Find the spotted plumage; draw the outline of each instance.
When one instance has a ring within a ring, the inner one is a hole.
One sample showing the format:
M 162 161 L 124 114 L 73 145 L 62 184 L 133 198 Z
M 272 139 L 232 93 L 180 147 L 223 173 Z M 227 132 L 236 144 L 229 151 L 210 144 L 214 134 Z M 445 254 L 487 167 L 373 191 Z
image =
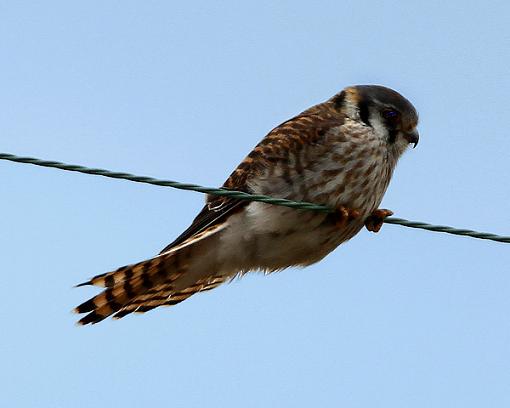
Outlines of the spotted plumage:
M 417 144 L 417 113 L 409 101 L 391 89 L 374 85 L 349 87 L 325 102 L 310 108 L 272 130 L 233 172 L 224 184 L 225 188 L 299 201 L 313 202 L 339 209 L 335 213 L 327 214 L 222 197 L 208 197 L 205 206 L 188 228 L 158 255 L 148 260 L 97 276 L 82 284 L 104 287 L 104 291 L 76 308 L 76 313 L 88 313 L 78 322 L 82 324 L 96 323 L 109 316 L 119 318 L 133 312 L 145 312 L 160 306 L 174 305 L 199 292 L 212 289 L 236 276 L 252 271 L 272 272 L 292 266 L 305 266 L 319 261 L 339 245 L 357 234 L 365 226 L 372 231 L 378 231 L 390 211 L 377 209 L 387 188 L 397 161 L 410 143 Z

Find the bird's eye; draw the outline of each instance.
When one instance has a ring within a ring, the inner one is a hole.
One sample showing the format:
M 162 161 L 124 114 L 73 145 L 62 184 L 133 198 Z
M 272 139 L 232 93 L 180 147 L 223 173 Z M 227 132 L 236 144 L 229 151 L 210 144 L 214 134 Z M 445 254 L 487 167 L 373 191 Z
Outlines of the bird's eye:
M 382 115 L 384 119 L 391 123 L 395 123 L 399 120 L 400 116 L 400 113 L 393 109 L 389 108 L 382 111 Z

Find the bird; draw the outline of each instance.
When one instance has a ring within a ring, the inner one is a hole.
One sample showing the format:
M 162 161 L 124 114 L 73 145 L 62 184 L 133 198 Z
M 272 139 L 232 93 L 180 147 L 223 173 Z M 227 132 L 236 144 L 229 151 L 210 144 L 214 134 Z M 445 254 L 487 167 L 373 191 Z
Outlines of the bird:
M 95 324 L 110 316 L 117 319 L 134 312 L 143 313 L 161 306 L 173 306 L 198 293 L 213 289 L 250 271 L 277 272 L 292 266 L 304 267 L 318 262 L 365 227 L 371 232 L 379 232 L 385 218 L 393 214 L 390 210 L 378 208 L 387 188 L 398 160 L 411 144 L 415 148 L 419 140 L 417 110 L 406 98 L 394 90 L 380 85 L 356 85 L 347 87 L 324 102 L 313 106 L 271 130 L 256 146 L 231 174 L 222 187 L 226 189 L 324 205 L 335 210 L 330 213 L 302 210 L 228 197 L 207 196 L 205 205 L 188 228 L 157 255 L 149 259 L 98 275 L 77 286 L 91 285 L 101 287 L 103 291 L 75 308 L 76 313 L 85 314 L 77 323 L 81 325 Z

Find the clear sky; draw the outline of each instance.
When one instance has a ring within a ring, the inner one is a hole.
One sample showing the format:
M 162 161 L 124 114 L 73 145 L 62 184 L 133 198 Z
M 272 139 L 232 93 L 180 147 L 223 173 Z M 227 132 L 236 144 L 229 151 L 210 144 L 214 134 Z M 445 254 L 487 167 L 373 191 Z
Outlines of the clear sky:
M 179 234 L 201 208 L 204 197 L 198 194 L 0 161 L 0 233 L 2 294 L 0 313 L 0 405 L 7 407 L 283 407 L 510 407 L 510 246 L 386 225 L 378 236 L 364 231 L 316 265 L 268 276 L 252 275 L 168 309 L 83 328 L 75 326 L 71 309 L 97 291 L 71 287 L 91 276 L 152 256 Z M 383 203 L 400 217 L 508 234 L 510 230 L 510 75 L 510 4 L 506 1 L 257 1 L 251 2 L 173 1 L 0 2 L 0 151 L 217 186 L 271 128 L 311 105 L 323 101 L 347 85 L 367 83 L 389 85 L 409 98 L 420 112 L 421 143 L 401 160 Z

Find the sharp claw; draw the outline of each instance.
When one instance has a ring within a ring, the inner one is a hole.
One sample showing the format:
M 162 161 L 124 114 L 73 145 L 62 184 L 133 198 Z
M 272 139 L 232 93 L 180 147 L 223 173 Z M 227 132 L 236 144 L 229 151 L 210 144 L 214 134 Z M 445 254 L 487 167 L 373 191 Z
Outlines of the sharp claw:
M 392 211 L 385 209 L 378 209 L 373 211 L 371 215 L 365 220 L 365 225 L 368 230 L 375 233 L 379 232 L 384 222 L 384 219 L 394 214 Z
M 341 206 L 342 207 L 338 207 L 335 213 L 336 215 L 336 219 L 335 223 L 338 228 L 342 228 L 345 227 L 346 223 L 357 218 L 361 215 L 360 211 L 359 211 L 355 209 L 351 209 Z

